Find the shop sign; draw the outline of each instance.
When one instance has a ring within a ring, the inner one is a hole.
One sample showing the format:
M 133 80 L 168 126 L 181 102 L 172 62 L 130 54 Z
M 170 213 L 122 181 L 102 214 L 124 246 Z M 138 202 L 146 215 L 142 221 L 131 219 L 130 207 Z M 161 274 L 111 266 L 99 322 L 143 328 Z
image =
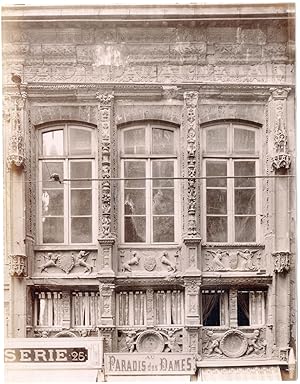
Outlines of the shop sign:
M 196 368 L 195 355 L 186 353 L 149 353 L 151 354 L 143 353 L 104 353 L 105 375 L 150 375 L 159 374 L 163 375 L 167 374 L 174 375 L 187 375 L 194 374 Z
M 86 362 L 88 359 L 88 350 L 85 348 L 5 348 L 4 351 L 4 359 L 5 363 L 41 363 L 56 362 L 54 363 L 63 362 L 70 362 L 74 363 L 79 362 Z

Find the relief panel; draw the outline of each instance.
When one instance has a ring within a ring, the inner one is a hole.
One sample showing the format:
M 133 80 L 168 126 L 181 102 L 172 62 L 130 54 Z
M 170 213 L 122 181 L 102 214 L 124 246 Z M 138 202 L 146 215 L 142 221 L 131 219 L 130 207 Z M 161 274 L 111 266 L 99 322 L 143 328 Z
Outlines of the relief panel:
M 203 347 L 202 352 L 204 358 L 218 359 L 235 358 L 249 359 L 266 358 L 266 350 L 267 344 L 266 340 L 265 329 L 255 329 L 243 330 L 243 331 L 235 329 L 226 330 L 213 330 L 204 328 L 202 331 L 202 343 Z
M 35 275 L 41 275 L 45 277 L 52 276 L 60 274 L 67 275 L 69 274 L 74 275 L 89 275 L 94 273 L 98 271 L 97 252 L 95 251 L 87 251 L 83 250 L 77 251 L 39 251 L 35 253 Z
M 149 250 L 145 249 L 120 249 L 118 263 L 119 261 L 119 273 L 135 275 L 164 274 L 171 275 L 175 274 L 179 271 L 181 271 L 181 253 L 179 248 L 175 249 L 168 249 L 168 251 L 160 249 L 153 249 Z
M 259 272 L 265 271 L 266 267 L 266 260 L 265 260 L 267 256 L 262 249 L 214 249 L 216 248 L 210 249 L 205 248 L 203 254 L 204 254 L 203 265 L 203 270 L 206 272 L 213 272 L 228 271 L 232 272 L 236 271 Z

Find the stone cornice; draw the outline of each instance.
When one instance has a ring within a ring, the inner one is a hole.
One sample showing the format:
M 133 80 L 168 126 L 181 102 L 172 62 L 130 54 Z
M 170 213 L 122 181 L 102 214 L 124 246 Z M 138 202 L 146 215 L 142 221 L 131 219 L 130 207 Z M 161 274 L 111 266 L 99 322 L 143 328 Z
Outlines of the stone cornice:
M 233 5 L 227 4 L 174 4 L 170 5 L 166 4 L 159 5 L 152 4 L 120 5 L 91 5 L 83 6 L 79 5 L 65 6 L 7 6 L 2 7 L 2 17 L 3 21 L 33 21 L 38 20 L 43 21 L 86 20 L 90 21 L 94 20 L 109 21 L 124 21 L 124 19 L 134 21 L 140 21 L 147 20 L 151 21 L 164 20 L 206 20 L 227 18 L 232 19 L 253 19 L 262 18 L 264 19 L 277 17 L 286 18 L 293 18 L 295 15 L 295 5 L 292 3 L 284 4 L 237 4 Z

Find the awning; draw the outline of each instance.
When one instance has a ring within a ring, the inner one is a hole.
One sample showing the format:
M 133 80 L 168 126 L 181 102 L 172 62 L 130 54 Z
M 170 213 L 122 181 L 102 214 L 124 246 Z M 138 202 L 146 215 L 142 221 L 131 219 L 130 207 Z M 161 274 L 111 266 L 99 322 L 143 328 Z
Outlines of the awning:
M 282 380 L 279 366 L 257 366 L 255 367 L 227 367 L 205 368 L 199 368 L 198 381 L 280 381 Z
M 43 369 L 5 369 L 5 378 L 4 382 L 8 384 L 20 383 L 24 383 L 28 384 L 33 383 L 51 383 L 55 384 L 73 382 L 87 383 L 96 382 L 97 378 L 98 370 L 90 369 L 83 370 L 79 369 L 68 370 L 60 369 L 47 370 Z

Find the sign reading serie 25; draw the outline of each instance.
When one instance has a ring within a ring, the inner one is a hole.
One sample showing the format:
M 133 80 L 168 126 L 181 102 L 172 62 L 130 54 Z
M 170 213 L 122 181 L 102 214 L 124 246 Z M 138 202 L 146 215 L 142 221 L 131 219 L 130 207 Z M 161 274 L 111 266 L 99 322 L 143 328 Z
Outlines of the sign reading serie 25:
M 30 363 L 65 362 L 86 362 L 88 359 L 88 350 L 85 348 L 6 348 L 4 351 L 4 359 L 5 363 Z

